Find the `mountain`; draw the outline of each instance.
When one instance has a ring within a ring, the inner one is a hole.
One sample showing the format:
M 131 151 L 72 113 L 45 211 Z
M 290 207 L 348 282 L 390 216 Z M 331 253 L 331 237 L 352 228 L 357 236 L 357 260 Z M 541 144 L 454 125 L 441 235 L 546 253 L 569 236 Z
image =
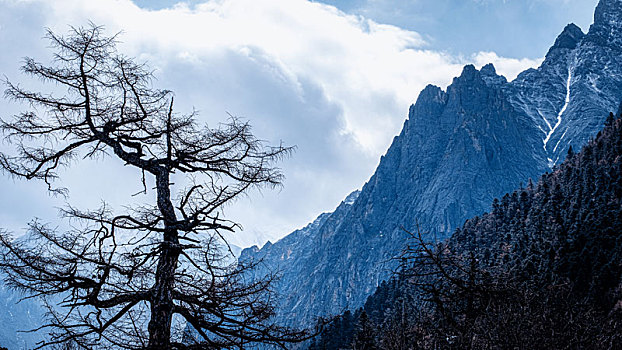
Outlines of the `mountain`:
M 480 71 L 468 65 L 445 91 L 435 86 L 426 86 L 411 109 L 401 132 L 394 140 L 375 171 L 347 212 L 340 213 L 338 220 L 326 220 L 301 241 L 287 237 L 262 249 L 251 248 L 242 252 L 244 259 L 264 258 L 266 269 L 280 272 L 283 279 L 274 286 L 282 301 L 277 310 L 277 319 L 285 324 L 297 326 L 311 324 L 315 316 L 340 313 L 343 309 L 360 307 L 381 281 L 389 277 L 398 264 L 392 259 L 403 249 L 406 235 L 402 228 L 412 229 L 418 225 L 429 234 L 426 239 L 447 237 L 467 219 L 487 211 L 493 199 L 555 167 L 563 159 L 570 145 L 577 150 L 597 133 L 609 111 L 616 111 L 622 98 L 622 25 L 622 0 L 601 0 L 595 12 L 595 21 L 586 35 L 575 25 L 568 25 L 559 36 L 538 69 L 528 69 L 511 82 L 496 74 L 493 65 L 486 65 Z M 290 259 L 280 259 L 284 252 L 290 252 Z
M 613 114 L 606 122 L 606 126 L 579 154 L 569 153 L 565 162 L 539 180 L 493 201 L 491 212 L 470 219 L 447 240 L 442 243 L 425 245 L 415 236 L 406 255 L 400 274 L 387 283 L 383 283 L 367 300 L 363 309 L 344 313 L 311 345 L 311 349 L 348 349 L 363 338 L 370 348 L 393 349 L 609 349 L 618 348 L 622 341 L 622 132 L 622 119 L 614 120 Z
M 296 262 L 316 259 L 318 251 L 312 247 L 318 247 L 315 240 L 319 235 L 319 230 L 323 227 L 339 228 L 351 209 L 360 192 L 355 190 L 340 204 L 334 212 L 321 214 L 315 221 L 301 229 L 296 231 L 274 244 L 268 242 L 260 250 L 256 247 L 243 250 L 239 259 L 244 262 L 261 261 L 252 272 L 251 278 L 261 278 L 268 274 L 274 273 L 278 274 L 282 271 L 274 270 L 274 266 L 287 266 L 290 262 L 292 264 L 279 280 L 279 285 L 286 286 L 292 290 L 302 289 L 300 276 L 308 276 L 315 273 L 316 266 L 305 264 L 297 264 Z M 298 310 L 307 310 L 299 305 L 297 295 L 293 294 L 278 293 L 275 305 L 293 305 L 292 308 L 283 313 L 283 317 L 294 319 L 301 317 Z M 333 292 L 326 289 L 327 294 Z
M 621 99 L 622 85 L 622 22 L 619 18 L 622 14 L 622 0 L 601 0 L 595 11 L 594 22 L 587 34 L 583 34 L 579 27 L 573 24 L 568 25 L 559 36 L 547 54 L 544 62 L 537 70 L 531 69 L 520 74 L 507 88 L 507 94 L 511 103 L 537 126 L 543 139 L 541 144 L 550 166 L 557 164 L 563 159 L 569 146 L 579 149 L 601 128 L 603 116 L 616 111 Z
M 38 327 L 42 324 L 44 309 L 42 304 L 36 300 L 30 299 L 20 300 L 25 296 L 0 283 L 0 309 L 2 310 L 0 318 L 2 320 L 0 324 L 0 348 L 3 347 L 10 349 L 30 349 L 36 347 L 36 343 L 42 339 L 42 332 L 24 332 Z

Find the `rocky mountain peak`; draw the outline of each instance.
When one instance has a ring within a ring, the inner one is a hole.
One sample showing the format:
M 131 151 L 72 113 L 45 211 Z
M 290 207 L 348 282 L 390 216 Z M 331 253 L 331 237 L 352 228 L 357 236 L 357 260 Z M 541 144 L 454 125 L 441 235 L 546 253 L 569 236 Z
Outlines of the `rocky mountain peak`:
M 578 26 L 573 23 L 571 23 L 566 26 L 562 32 L 557 38 L 553 46 L 549 50 L 546 56 L 548 58 L 553 55 L 560 50 L 566 49 L 571 50 L 576 48 L 578 44 L 583 38 L 585 35 L 582 30 Z
M 494 66 L 491 62 L 483 66 L 480 71 L 480 74 L 483 80 L 489 85 L 501 85 L 507 83 L 507 79 L 500 75 L 498 75 Z
M 443 92 L 441 88 L 437 86 L 430 84 L 429 84 L 421 91 L 419 95 L 418 100 L 437 99 L 442 99 Z
M 463 117 L 467 115 L 472 117 L 481 116 L 480 110 L 496 99 L 501 83 L 505 82 L 505 78 L 498 76 L 491 64 L 482 72 L 477 70 L 473 65 L 466 65 L 463 69 L 462 73 L 459 77 L 454 78 L 453 82 L 447 89 L 448 98 L 447 104 L 451 109 L 455 109 L 455 113 L 448 114 L 453 117 Z
M 430 84 L 425 87 L 419 94 L 416 103 L 410 106 L 409 115 L 409 120 L 414 113 L 416 109 L 420 109 L 422 108 L 426 109 L 435 108 L 439 105 L 444 105 L 446 102 L 446 94 L 440 87 Z M 423 115 L 436 115 L 433 113 L 423 113 Z
M 487 85 L 483 79 L 481 73 L 474 67 L 476 66 L 470 64 L 465 66 L 460 76 L 454 78 L 452 84 L 447 88 L 448 100 L 448 104 L 462 104 L 463 100 L 474 97 L 480 97 L 484 96 L 479 92 L 483 89 L 486 89 Z
M 436 122 L 440 116 L 443 107 L 446 103 L 448 94 L 439 87 L 434 85 L 427 85 L 420 93 L 415 104 L 411 105 L 409 111 L 408 119 L 405 123 L 403 133 L 407 133 L 412 129 L 409 125 L 409 121 L 415 125 L 428 124 Z
M 452 86 L 460 87 L 474 87 L 486 85 L 500 85 L 508 82 L 506 78 L 497 74 L 494 64 L 490 63 L 482 67 L 478 72 L 475 66 L 471 64 L 464 66 L 462 73 L 459 77 L 454 78 Z
M 488 63 L 481 68 L 480 72 L 482 75 L 489 76 L 495 76 L 497 75 L 496 70 L 493 64 L 492 63 Z
M 470 64 L 469 65 L 465 65 L 462 72 L 460 76 L 456 78 L 454 78 L 454 84 L 456 81 L 469 82 L 481 79 L 481 76 L 479 72 L 475 67 L 474 65 Z
M 622 44 L 622 0 L 600 0 L 600 1 L 595 11 L 594 19 L 594 23 L 590 28 L 589 35 L 595 39 L 600 39 L 599 42 L 604 45 L 619 46 Z

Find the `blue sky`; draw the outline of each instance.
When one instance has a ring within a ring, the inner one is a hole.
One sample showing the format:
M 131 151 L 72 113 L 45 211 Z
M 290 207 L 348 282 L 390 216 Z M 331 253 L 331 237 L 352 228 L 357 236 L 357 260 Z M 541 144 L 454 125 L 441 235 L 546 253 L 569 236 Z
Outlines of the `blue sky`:
M 511 79 L 521 70 L 537 66 L 558 33 L 572 20 L 586 30 L 597 1 L 531 0 L 407 0 L 403 1 L 365 0 L 311 2 L 304 0 L 229 0 L 195 1 L 178 4 L 174 1 L 120 0 L 85 1 L 81 0 L 0 0 L 0 73 L 13 81 L 35 87 L 39 86 L 20 74 L 18 68 L 23 56 L 31 56 L 45 62 L 51 57 L 43 37 L 45 26 L 62 33 L 67 31 L 68 25 L 103 24 L 111 34 L 122 30 L 120 51 L 150 63 L 158 77 L 155 86 L 174 90 L 179 113 L 199 110 L 202 122 L 213 124 L 226 119 L 227 112 L 250 121 L 257 136 L 271 142 L 297 146 L 297 152 L 281 164 L 286 177 L 284 187 L 278 191 L 253 192 L 225 210 L 226 216 L 242 223 L 245 229 L 232 242 L 244 246 L 276 239 L 309 222 L 322 212 L 333 210 L 347 194 L 363 185 L 405 120 L 409 105 L 415 101 L 420 90 L 430 82 L 445 88 L 468 62 L 480 66 L 493 61 L 499 72 Z M 140 190 L 140 177 L 135 173 L 112 160 L 80 162 L 65 172 L 62 182 L 70 188 L 69 203 L 83 207 L 94 207 L 103 199 L 117 206 L 137 199 L 129 195 Z M 61 200 L 48 197 L 40 184 L 17 182 L 2 176 L 0 183 L 5 200 L 0 202 L 0 219 L 5 227 L 18 231 L 33 215 L 50 222 L 56 221 L 54 208 L 64 204 Z M 25 107 L 6 102 L 0 105 L 0 116 L 5 118 Z M 2 151 L 10 150 L 9 145 L 2 144 Z

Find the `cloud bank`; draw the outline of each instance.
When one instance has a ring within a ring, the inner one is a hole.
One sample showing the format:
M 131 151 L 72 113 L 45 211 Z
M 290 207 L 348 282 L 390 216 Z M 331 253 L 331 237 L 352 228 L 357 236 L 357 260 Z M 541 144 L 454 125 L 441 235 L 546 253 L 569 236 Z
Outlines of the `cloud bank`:
M 227 119 L 227 112 L 250 121 L 259 137 L 273 143 L 282 140 L 286 145 L 297 145 L 297 153 L 281 165 L 287 178 L 282 190 L 275 192 L 254 193 L 227 209 L 228 216 L 241 222 L 246 230 L 233 242 L 243 246 L 279 237 L 305 224 L 323 211 L 331 210 L 351 191 L 361 186 L 371 175 L 381 154 L 385 152 L 393 136 L 399 132 L 410 105 L 424 86 L 430 83 L 445 87 L 467 62 L 480 66 L 492 61 L 500 73 L 512 80 L 521 70 L 538 65 L 539 60 L 504 58 L 492 52 L 482 52 L 470 57 L 454 57 L 443 52 L 430 50 L 420 34 L 342 12 L 331 6 L 303 0 L 213 0 L 195 6 L 179 5 L 157 11 L 141 9 L 129 0 L 92 1 L 62 0 L 51 2 L 40 0 L 0 0 L 0 44 L 5 49 L 0 61 L 2 72 L 15 82 L 25 78 L 16 72 L 22 56 L 33 56 L 45 62 L 50 57 L 41 38 L 44 26 L 61 33 L 67 32 L 67 25 L 84 25 L 89 21 L 104 25 L 110 33 L 122 30 L 120 50 L 147 62 L 156 70 L 157 86 L 175 91 L 178 112 L 187 112 L 196 107 L 204 122 L 213 123 Z M 79 165 L 68 171 L 66 180 L 72 188 L 71 200 L 91 206 L 101 197 L 121 204 L 139 183 L 129 171 L 99 161 Z M 0 215 L 17 221 L 32 215 L 22 205 L 0 207 Z M 40 192 L 30 190 L 14 200 L 45 202 Z M 103 183 L 99 194 L 88 185 L 97 178 Z M 14 112 L 11 106 L 0 109 L 2 116 Z M 3 178 L 0 183 L 3 188 L 12 184 Z M 113 194 L 106 186 L 120 189 Z M 39 215 L 46 216 L 42 203 Z M 29 187 L 18 182 L 20 189 Z

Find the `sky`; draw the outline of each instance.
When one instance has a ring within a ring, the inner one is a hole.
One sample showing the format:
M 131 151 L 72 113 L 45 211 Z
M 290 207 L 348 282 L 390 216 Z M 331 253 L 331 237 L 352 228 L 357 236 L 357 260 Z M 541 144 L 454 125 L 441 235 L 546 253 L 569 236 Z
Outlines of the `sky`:
M 52 55 L 43 37 L 46 27 L 58 33 L 66 33 L 69 25 L 80 26 L 92 22 L 104 26 L 110 35 L 122 31 L 118 50 L 150 64 L 157 78 L 154 86 L 174 91 L 178 113 L 198 111 L 200 121 L 212 125 L 226 120 L 229 113 L 250 122 L 257 137 L 273 144 L 296 145 L 296 153 L 279 164 L 286 178 L 281 189 L 253 191 L 225 209 L 225 216 L 241 223 L 244 229 L 231 238 L 232 243 L 243 247 L 275 240 L 310 222 L 322 212 L 331 211 L 352 191 L 362 187 L 372 174 L 381 156 L 401 129 L 409 107 L 428 83 L 445 88 L 466 64 L 483 65 L 492 61 L 499 73 L 511 80 L 523 69 L 538 66 L 549 47 L 567 23 L 573 22 L 587 31 L 597 0 L 329 0 L 321 1 L 293 0 L 194 0 L 181 3 L 171 0 L 55 0 L 0 0 L 0 74 L 27 87 L 40 88 L 39 83 L 21 75 L 18 68 L 26 55 L 47 63 Z M 118 207 L 136 198 L 130 195 L 141 190 L 140 175 L 112 159 L 80 161 L 63 172 L 61 184 L 70 188 L 68 203 L 87 208 L 97 207 L 103 199 Z M 1 176 L 0 226 L 18 233 L 33 216 L 47 222 L 58 222 L 55 209 L 64 205 L 66 200 L 48 196 L 43 185 Z M 4 100 L 0 107 L 0 117 L 7 118 L 26 107 Z M 10 153 L 10 144 L 0 144 L 0 150 Z

